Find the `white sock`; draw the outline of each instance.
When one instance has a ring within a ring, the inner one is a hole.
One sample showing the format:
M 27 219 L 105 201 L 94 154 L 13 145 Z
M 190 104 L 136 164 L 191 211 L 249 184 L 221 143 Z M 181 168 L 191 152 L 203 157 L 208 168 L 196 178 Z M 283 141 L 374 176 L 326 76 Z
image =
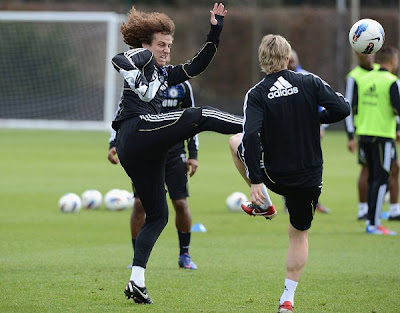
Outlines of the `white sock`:
M 298 282 L 285 278 L 285 287 L 282 295 L 280 299 L 280 304 L 282 304 L 286 301 L 290 301 L 292 304 L 293 307 L 294 305 L 294 296 L 296 288 L 297 288 Z
M 268 193 L 268 191 L 265 185 L 263 184 L 262 188 L 262 192 L 265 197 L 264 204 L 263 203 L 260 207 L 264 209 L 266 209 L 273 204 L 272 203 L 272 202 Z
M 399 203 L 391 203 L 390 206 L 390 216 L 395 216 L 400 215 L 400 207 Z
M 361 201 L 358 205 L 359 210 L 358 211 L 358 216 L 362 216 L 368 213 L 368 203 L 362 202 L 361 204 Z
M 140 287 L 145 287 L 145 277 L 144 279 L 145 268 L 138 266 L 133 266 L 132 268 L 130 280 L 133 280 L 136 285 Z

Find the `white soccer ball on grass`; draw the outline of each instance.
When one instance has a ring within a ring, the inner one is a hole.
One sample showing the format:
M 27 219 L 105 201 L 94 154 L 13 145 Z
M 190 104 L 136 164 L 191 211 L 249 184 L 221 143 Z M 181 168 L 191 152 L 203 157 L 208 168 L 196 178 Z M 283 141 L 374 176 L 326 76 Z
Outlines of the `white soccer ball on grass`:
M 62 196 L 59 200 L 58 204 L 61 211 L 61 212 L 68 213 L 72 213 L 79 212 L 82 206 L 81 198 L 76 194 L 74 193 L 67 193 Z
M 226 199 L 226 205 L 229 211 L 233 212 L 237 212 L 242 211 L 241 206 L 242 203 L 248 201 L 248 199 L 246 195 L 244 193 L 240 192 L 233 192 L 233 193 L 229 195 Z
M 97 190 L 93 189 L 89 189 L 89 190 L 84 191 L 81 196 L 82 206 L 87 209 L 97 209 L 101 206 L 103 197 L 101 193 Z
M 105 194 L 104 198 L 104 202 L 105 206 L 108 210 L 115 211 L 119 211 L 129 209 L 133 207 L 133 203 L 134 199 L 133 194 L 129 192 L 126 190 L 116 189 L 112 189 Z

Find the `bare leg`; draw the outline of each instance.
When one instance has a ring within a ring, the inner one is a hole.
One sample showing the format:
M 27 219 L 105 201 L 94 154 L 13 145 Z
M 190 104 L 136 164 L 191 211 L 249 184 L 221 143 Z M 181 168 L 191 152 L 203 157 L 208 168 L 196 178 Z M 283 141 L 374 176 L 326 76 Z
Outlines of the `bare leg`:
M 188 207 L 187 199 L 186 198 L 184 199 L 172 200 L 173 205 L 176 212 L 176 215 L 175 222 L 177 230 L 184 233 L 188 233 L 191 231 L 192 219 L 191 213 Z
M 247 178 L 245 168 L 243 162 L 241 161 L 237 155 L 238 147 L 241 142 L 243 137 L 243 133 L 238 133 L 238 134 L 231 136 L 229 140 L 229 144 L 233 161 L 237 169 L 242 177 L 246 182 L 249 187 L 251 185 L 250 180 Z
M 239 159 L 237 152 L 243 137 L 243 133 L 239 133 L 230 137 L 229 142 L 231 153 L 234 163 L 237 169 L 242 177 L 248 185 L 250 188 L 251 186 L 251 182 L 249 178 L 248 178 L 246 174 L 245 167 L 241 159 Z M 262 192 L 265 198 L 264 199 L 264 203 L 259 206 L 265 210 L 268 210 L 272 206 L 271 210 L 275 213 L 274 217 L 276 215 L 276 211 L 274 205 L 273 207 L 272 202 L 265 185 L 263 185 L 262 190 Z
M 299 281 L 301 275 L 307 260 L 308 254 L 308 230 L 302 231 L 296 229 L 291 225 L 289 223 L 289 239 L 290 239 L 288 252 L 286 262 L 286 278 L 290 279 L 297 282 Z
M 291 303 L 286 305 L 290 307 L 294 305 L 294 296 L 297 286 L 297 285 L 302 273 L 308 257 L 308 230 L 302 231 L 296 229 L 289 223 L 289 246 L 286 261 L 286 272 L 285 287 L 282 295 L 280 301 L 281 306 L 285 304 L 287 300 Z

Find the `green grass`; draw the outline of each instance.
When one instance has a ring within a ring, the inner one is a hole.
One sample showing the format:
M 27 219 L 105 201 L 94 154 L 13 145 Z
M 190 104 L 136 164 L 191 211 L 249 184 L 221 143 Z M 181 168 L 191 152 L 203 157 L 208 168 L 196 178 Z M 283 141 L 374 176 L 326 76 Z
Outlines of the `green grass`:
M 142 307 L 124 299 L 123 290 L 131 272 L 126 269 L 132 258 L 129 228 L 129 211 L 111 212 L 102 208 L 97 211 L 84 210 L 76 214 L 63 214 L 58 210 L 57 203 L 60 196 L 68 191 L 80 194 L 86 189 L 95 188 L 104 193 L 113 188 L 130 189 L 129 180 L 120 166 L 111 165 L 106 159 L 108 132 L 78 132 L 1 130 L 0 180 L 0 312 L 275 312 L 282 291 L 285 272 L 285 259 L 288 242 L 287 233 L 288 215 L 282 213 L 282 202 L 279 196 L 272 194 L 280 214 L 272 221 L 249 217 L 241 213 L 229 213 L 225 207 L 225 196 L 234 191 L 249 192 L 248 188 L 236 172 L 231 161 L 226 136 L 210 133 L 200 134 L 199 172 L 190 180 L 191 197 L 189 201 L 194 223 L 204 223 L 208 232 L 192 234 L 191 253 L 199 267 L 198 271 L 184 271 L 177 267 L 178 246 L 173 209 L 170 214 L 170 221 L 155 246 L 146 270 L 146 284 L 156 304 Z M 296 292 L 296 313 L 331 312 L 398 312 L 400 285 L 399 237 L 370 236 L 364 233 L 364 223 L 356 221 L 357 208 L 356 183 L 359 171 L 355 156 L 347 152 L 345 133 L 327 132 L 323 142 L 325 160 L 324 187 L 321 202 L 332 209 L 332 214 L 326 215 L 317 213 L 309 237 L 309 259 Z M 383 222 L 390 228 L 400 232 L 400 222 Z

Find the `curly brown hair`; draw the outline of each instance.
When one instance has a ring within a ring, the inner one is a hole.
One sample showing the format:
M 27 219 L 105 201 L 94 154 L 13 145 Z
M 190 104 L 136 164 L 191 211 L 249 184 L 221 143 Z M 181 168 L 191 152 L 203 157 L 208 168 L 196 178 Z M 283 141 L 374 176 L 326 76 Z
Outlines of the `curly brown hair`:
M 123 23 L 120 29 L 121 33 L 122 33 L 124 42 L 131 47 L 136 48 L 142 47 L 142 43 L 151 44 L 153 37 L 154 33 L 160 33 L 174 36 L 173 35 L 175 30 L 175 24 L 166 14 L 157 12 L 147 13 L 136 10 L 133 5 L 128 15 L 128 23 Z

